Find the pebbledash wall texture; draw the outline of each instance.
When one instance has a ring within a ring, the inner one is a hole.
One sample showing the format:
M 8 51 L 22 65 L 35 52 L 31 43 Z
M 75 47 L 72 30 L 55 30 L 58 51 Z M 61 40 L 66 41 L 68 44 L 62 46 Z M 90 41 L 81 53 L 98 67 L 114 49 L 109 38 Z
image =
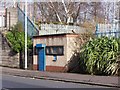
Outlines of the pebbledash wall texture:
M 48 35 L 34 36 L 33 39 L 33 46 L 34 50 L 33 57 L 33 68 L 34 70 L 38 70 L 38 54 L 35 54 L 36 48 L 35 49 L 36 44 L 45 44 L 46 46 L 46 50 L 48 46 L 49 47 L 57 47 L 61 46 L 64 48 L 60 49 L 64 52 L 60 55 L 55 55 L 57 59 L 56 60 L 55 62 L 54 59 L 54 55 L 50 54 L 51 55 L 47 54 L 47 50 L 46 52 L 46 56 L 45 54 L 46 60 L 46 65 L 45 63 L 46 70 L 44 71 L 48 71 L 63 72 L 66 68 L 66 66 L 69 61 L 71 58 L 74 52 L 73 52 L 75 48 L 75 41 L 77 36 L 78 38 L 78 34 L 54 34 L 52 35 Z
M 11 29 L 9 28 L 13 26 L 18 22 L 18 16 L 17 18 L 18 15 L 17 8 L 11 7 L 7 8 L 5 10 L 5 27 L 7 27 L 7 29 Z

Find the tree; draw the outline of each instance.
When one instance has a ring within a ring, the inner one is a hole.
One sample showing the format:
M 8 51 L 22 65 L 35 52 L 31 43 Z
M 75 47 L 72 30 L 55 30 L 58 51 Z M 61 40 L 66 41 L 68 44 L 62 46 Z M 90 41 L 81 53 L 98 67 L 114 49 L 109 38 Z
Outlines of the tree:
M 74 22 L 76 22 L 78 18 L 79 15 L 81 2 L 66 2 L 63 0 L 61 1 L 63 2 L 51 2 L 53 1 L 47 2 L 43 2 L 37 3 L 37 7 L 39 8 L 39 12 L 41 13 L 39 13 L 41 17 L 41 22 L 45 22 L 43 21 L 47 22 L 51 22 L 55 23 L 53 22 L 67 23 L 67 22 L 70 16 L 71 17 L 72 17 Z
M 20 68 L 23 68 L 23 61 L 22 56 L 25 49 L 25 34 L 23 30 L 22 25 L 21 23 L 17 23 L 13 28 L 12 26 L 12 30 L 7 33 L 6 36 L 14 52 L 15 51 L 17 53 L 19 53 L 20 57 L 19 55 L 20 59 Z M 29 49 L 32 48 L 32 41 L 30 37 L 28 37 L 27 40 L 27 46 L 28 44 L 27 48 Z
M 95 29 L 95 27 L 97 23 L 105 23 L 107 20 L 107 23 L 110 23 L 114 17 L 115 15 L 114 16 L 114 11 L 117 9 L 113 7 L 117 5 L 113 2 L 104 2 L 99 0 L 99 2 L 75 2 L 67 1 L 66 3 L 66 0 L 61 0 L 61 2 L 53 2 L 52 0 L 48 0 L 48 2 L 41 2 L 33 3 L 35 5 L 30 4 L 35 7 L 35 9 L 33 8 L 33 12 L 35 12 L 38 14 L 33 13 L 33 16 L 37 19 L 34 21 L 38 22 L 39 21 L 43 23 L 43 22 L 48 23 L 68 24 L 69 18 L 73 18 L 72 19 L 74 25 L 78 25 L 87 29 L 90 31 L 96 30 Z M 29 9 L 28 13 L 30 11 Z
M 101 2 L 69 2 L 71 1 L 65 2 L 65 0 L 62 0 L 62 2 L 53 2 L 50 0 L 50 2 L 41 2 L 37 3 L 38 11 L 41 13 L 39 13 L 41 17 L 40 19 L 42 23 L 43 21 L 46 22 L 58 22 L 63 23 L 65 22 L 66 24 L 70 16 L 71 17 L 73 18 L 73 23 L 76 24 L 81 24 L 83 22 L 89 22 L 87 21 L 92 22 L 97 22 L 99 19 L 104 18 L 103 13 L 104 13 L 103 9 L 104 11 L 103 3 Z

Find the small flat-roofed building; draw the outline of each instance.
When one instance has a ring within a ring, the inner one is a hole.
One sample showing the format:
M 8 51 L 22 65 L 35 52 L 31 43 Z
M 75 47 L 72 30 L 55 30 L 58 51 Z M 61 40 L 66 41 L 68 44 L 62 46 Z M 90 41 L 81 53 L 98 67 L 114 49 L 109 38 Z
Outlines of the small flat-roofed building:
M 75 42 L 76 38 L 77 36 L 78 38 L 78 34 L 68 33 L 70 34 L 56 34 L 48 35 L 34 36 L 33 39 L 33 46 L 34 50 L 33 59 L 33 68 L 34 70 L 47 71 L 53 71 L 62 72 L 64 71 L 66 67 L 65 67 L 71 58 L 74 52 L 73 52 L 76 46 Z

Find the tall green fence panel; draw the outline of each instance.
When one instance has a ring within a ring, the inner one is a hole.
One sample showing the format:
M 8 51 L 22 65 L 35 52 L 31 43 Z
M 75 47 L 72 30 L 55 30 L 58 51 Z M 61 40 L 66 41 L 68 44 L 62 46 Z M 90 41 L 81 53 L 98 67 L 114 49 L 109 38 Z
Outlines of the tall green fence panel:
M 96 26 L 96 30 L 95 34 L 99 37 L 103 36 L 112 37 L 120 38 L 120 30 L 119 23 L 115 24 L 97 24 Z
M 27 29 L 28 31 L 27 32 L 30 37 L 37 35 L 39 35 L 39 31 L 32 21 L 27 17 Z M 25 12 L 22 10 L 21 10 L 19 6 L 17 6 L 18 10 L 18 21 L 21 22 L 24 29 L 25 31 Z

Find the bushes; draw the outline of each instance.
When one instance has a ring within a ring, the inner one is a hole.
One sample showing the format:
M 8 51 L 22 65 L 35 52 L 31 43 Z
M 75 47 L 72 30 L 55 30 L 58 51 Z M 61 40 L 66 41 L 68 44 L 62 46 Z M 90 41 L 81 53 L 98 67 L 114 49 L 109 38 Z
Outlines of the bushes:
M 23 29 L 21 25 L 23 25 L 21 23 L 17 23 L 13 28 L 12 26 L 12 30 L 8 32 L 7 32 L 6 36 L 8 40 L 8 41 L 11 45 L 12 50 L 18 53 L 19 53 L 19 60 L 20 58 L 19 62 L 19 66 L 22 70 L 24 67 L 24 62 L 25 64 L 24 60 L 24 56 L 25 44 L 25 31 L 24 33 Z M 27 40 L 27 47 L 28 49 L 32 49 L 32 41 L 30 37 L 28 37 Z
M 12 49 L 16 52 L 19 53 L 20 51 L 24 51 L 25 47 L 25 41 L 24 32 L 20 32 L 16 31 L 15 32 L 11 31 L 9 32 L 8 32 L 6 36 L 11 45 Z M 28 48 L 32 48 L 32 42 L 29 36 L 28 39 L 28 44 L 27 42 Z
M 120 56 L 120 40 L 115 38 L 102 37 L 100 38 L 96 38 L 92 39 L 85 44 L 85 47 L 84 45 L 80 53 L 80 57 L 81 59 L 79 60 L 84 60 L 81 62 L 84 62 L 84 65 L 86 69 L 86 73 L 87 72 L 91 74 L 97 74 L 102 75 L 100 74 L 104 75 L 102 74 L 107 75 L 112 75 L 117 74 L 118 70 L 118 63 L 117 65 L 116 61 L 118 57 L 119 54 Z
M 9 42 L 10 43 L 13 50 L 18 53 L 21 52 L 23 52 L 25 48 L 25 34 L 20 23 L 17 23 L 12 29 L 11 31 L 7 32 L 6 36 Z M 32 48 L 32 41 L 29 36 L 27 39 L 27 42 L 28 48 Z

